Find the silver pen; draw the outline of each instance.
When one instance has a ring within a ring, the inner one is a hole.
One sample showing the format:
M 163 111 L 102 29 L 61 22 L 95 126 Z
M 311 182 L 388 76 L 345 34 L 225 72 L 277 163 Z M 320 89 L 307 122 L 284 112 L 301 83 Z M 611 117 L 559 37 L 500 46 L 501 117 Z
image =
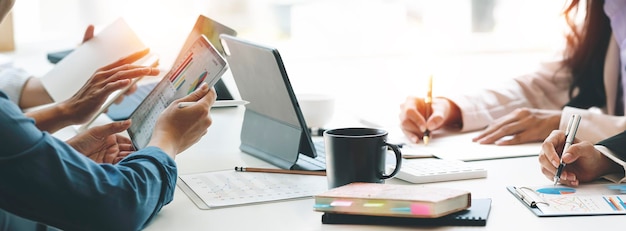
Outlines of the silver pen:
M 565 131 L 565 134 L 566 138 L 564 147 L 562 153 L 563 154 L 567 151 L 574 141 L 576 134 L 581 119 L 581 115 L 575 114 L 570 117 L 570 118 L 568 125 Z M 562 157 L 558 166 L 557 171 L 554 177 L 554 185 L 555 185 L 559 182 L 563 169 L 564 168 L 566 164 L 562 161 Z

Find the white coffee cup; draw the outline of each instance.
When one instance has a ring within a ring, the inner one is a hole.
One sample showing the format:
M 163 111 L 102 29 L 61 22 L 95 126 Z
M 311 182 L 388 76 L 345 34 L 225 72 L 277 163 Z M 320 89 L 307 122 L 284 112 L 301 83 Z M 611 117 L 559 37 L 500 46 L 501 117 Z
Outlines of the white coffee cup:
M 332 119 L 335 107 L 335 100 L 333 96 L 324 94 L 312 93 L 301 93 L 296 96 L 301 110 L 306 122 L 307 126 L 311 128 L 322 128 L 329 123 Z

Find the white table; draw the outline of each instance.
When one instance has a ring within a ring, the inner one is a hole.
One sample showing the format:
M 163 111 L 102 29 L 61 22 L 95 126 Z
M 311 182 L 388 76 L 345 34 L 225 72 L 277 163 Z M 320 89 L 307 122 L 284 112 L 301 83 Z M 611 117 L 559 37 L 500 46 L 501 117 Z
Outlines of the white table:
M 513 158 L 472 162 L 488 168 L 488 178 L 481 179 L 434 183 L 428 184 L 470 190 L 473 198 L 492 198 L 492 208 L 486 227 L 446 227 L 424 228 L 428 230 L 507 230 L 523 228 L 525 230 L 591 230 L 611 224 L 611 227 L 625 227 L 626 218 L 622 216 L 598 216 L 542 218 L 537 217 L 507 191 L 506 186 L 539 185 L 551 184 L 540 172 L 537 157 Z M 363 230 L 416 229 L 412 227 L 395 227 L 360 225 L 325 225 L 321 223 L 321 213 L 313 211 L 313 198 L 207 210 L 200 210 L 181 190 L 177 189 L 172 203 L 166 205 L 145 230 Z M 198 143 L 177 157 L 176 161 L 179 167 L 180 174 L 229 169 L 239 165 L 272 167 L 266 163 L 239 151 L 239 130 L 241 126 L 243 107 L 229 108 L 213 109 L 212 114 L 214 122 L 206 136 Z M 393 178 L 386 183 L 406 184 L 406 182 Z

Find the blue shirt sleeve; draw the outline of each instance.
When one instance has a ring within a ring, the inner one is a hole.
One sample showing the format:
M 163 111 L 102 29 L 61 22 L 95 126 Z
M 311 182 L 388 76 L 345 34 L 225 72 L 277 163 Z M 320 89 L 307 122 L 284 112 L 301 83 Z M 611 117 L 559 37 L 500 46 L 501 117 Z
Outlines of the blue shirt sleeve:
M 177 171 L 175 161 L 158 148 L 147 147 L 128 156 L 117 164 L 98 164 L 75 150 L 64 142 L 53 137 L 47 133 L 37 129 L 33 120 L 24 116 L 17 106 L 9 101 L 0 90 L 0 140 L 2 147 L 0 154 L 0 208 L 20 216 L 67 230 L 140 230 L 159 212 L 161 208 L 172 200 L 176 182 Z

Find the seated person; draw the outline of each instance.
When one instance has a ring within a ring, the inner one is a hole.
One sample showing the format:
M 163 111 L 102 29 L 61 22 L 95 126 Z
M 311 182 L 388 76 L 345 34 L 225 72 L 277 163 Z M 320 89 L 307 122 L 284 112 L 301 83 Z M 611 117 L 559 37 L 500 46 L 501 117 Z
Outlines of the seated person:
M 430 118 L 424 118 L 425 104 L 423 98 L 409 97 L 401 107 L 400 119 L 403 132 L 413 142 L 420 142 L 426 129 L 432 131 L 445 128 L 463 132 L 486 129 L 472 141 L 487 144 L 507 145 L 543 141 L 552 131 L 566 126 L 569 116 L 573 114 L 581 114 L 583 119 L 579 129 L 581 139 L 595 142 L 618 133 L 626 129 L 623 94 L 626 81 L 626 46 L 626 27 L 621 23 L 626 11 L 626 1 L 617 0 L 590 1 L 571 1 L 564 12 L 566 20 L 572 31 L 567 37 L 567 45 L 561 59 L 543 64 L 540 69 L 532 73 L 515 78 L 496 88 L 481 90 L 474 94 L 456 95 L 434 98 Z M 580 12 L 586 12 L 583 25 L 577 26 L 574 21 L 579 6 L 588 6 Z M 508 136 L 512 139 L 502 139 Z

